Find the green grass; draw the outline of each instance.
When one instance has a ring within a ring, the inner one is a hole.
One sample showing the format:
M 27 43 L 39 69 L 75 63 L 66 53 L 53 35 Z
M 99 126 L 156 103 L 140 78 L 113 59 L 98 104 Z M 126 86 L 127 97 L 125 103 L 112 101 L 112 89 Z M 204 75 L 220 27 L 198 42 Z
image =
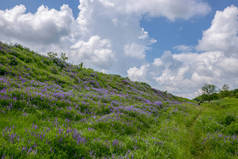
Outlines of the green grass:
M 110 158 L 165 159 L 236 159 L 238 154 L 238 108 L 238 98 L 229 98 L 205 103 L 198 105 L 193 101 L 175 96 L 152 88 L 145 83 L 131 81 L 118 75 L 111 75 L 98 72 L 67 63 L 58 59 L 45 57 L 35 53 L 19 45 L 11 46 L 0 43 L 0 158 L 45 158 L 81 158 Z

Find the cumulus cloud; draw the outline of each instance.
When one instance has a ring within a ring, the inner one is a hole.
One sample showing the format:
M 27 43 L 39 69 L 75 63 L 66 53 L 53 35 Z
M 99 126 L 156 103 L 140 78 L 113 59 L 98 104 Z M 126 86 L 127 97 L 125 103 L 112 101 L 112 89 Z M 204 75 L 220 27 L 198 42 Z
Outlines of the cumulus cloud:
M 149 65 L 142 65 L 140 68 L 134 67 L 131 68 L 127 71 L 128 75 L 129 78 L 137 81 L 146 81 L 147 71 L 149 70 L 147 70 L 149 67 Z
M 26 13 L 26 8 L 22 5 L 18 5 L 13 8 L 9 10 L 4 11 L 0 10 L 0 28 L 1 32 L 0 35 L 0 39 L 4 41 L 16 43 L 20 43 L 28 46 L 32 48 L 33 45 L 39 48 L 41 47 L 53 45 L 54 44 L 58 46 L 60 42 L 61 43 L 67 43 L 66 40 L 71 33 L 72 26 L 74 22 L 71 9 L 66 5 L 62 6 L 59 11 L 52 9 L 49 10 L 48 8 L 42 5 L 38 9 L 34 14 L 30 13 Z
M 206 51 L 222 51 L 226 53 L 228 55 L 234 55 L 238 56 L 237 52 L 238 50 L 238 8 L 234 6 L 226 7 L 224 11 L 217 11 L 212 23 L 211 27 L 207 30 L 203 32 L 203 36 L 199 43 L 197 47 L 199 50 Z
M 145 58 L 145 54 L 146 46 L 137 44 L 135 43 L 131 43 L 133 44 L 126 44 L 124 47 L 124 52 L 126 56 L 133 57 L 140 59 L 144 59 Z
M 82 31 L 82 38 L 86 39 L 90 39 L 91 36 L 97 35 L 102 38 L 110 40 L 111 48 L 114 53 L 114 58 L 118 62 L 114 62 L 113 65 L 108 65 L 104 63 L 107 68 L 105 67 L 109 72 L 118 73 L 126 75 L 126 70 L 136 65 L 145 61 L 146 51 L 149 47 L 149 46 L 156 41 L 149 37 L 148 33 L 140 26 L 140 20 L 143 13 L 137 15 L 130 13 L 125 14 L 125 13 L 117 10 L 116 8 L 120 6 L 115 6 L 114 2 L 108 2 L 100 0 L 91 1 L 87 0 L 81 0 L 79 6 L 80 12 L 77 21 Z M 126 3 L 128 1 L 123 1 Z
M 190 53 L 186 46 L 177 46 L 174 48 L 181 51 L 184 50 L 184 53 L 175 54 L 167 51 L 159 58 L 154 59 L 153 63 L 147 65 L 146 70 L 144 69 L 140 76 L 133 76 L 128 71 L 128 76 L 133 80 L 146 80 L 158 88 L 163 89 L 178 95 L 192 98 L 200 93 L 200 88 L 206 83 L 211 83 L 220 87 L 225 83 L 229 84 L 233 88 L 237 88 L 238 84 L 237 80 L 238 76 L 238 50 L 237 43 L 238 33 L 237 35 L 238 27 L 238 8 L 234 6 L 230 6 L 222 11 L 217 11 L 211 25 L 207 30 L 203 32 L 203 37 L 199 42 L 197 48 L 204 52 L 196 52 Z M 142 70 L 136 67 L 132 70 Z
M 102 39 L 98 36 L 93 36 L 87 41 L 80 41 L 73 45 L 71 48 L 73 51 L 74 52 L 70 54 L 70 58 L 71 58 L 73 62 L 77 64 L 79 61 L 83 62 L 88 66 L 96 66 L 101 69 L 108 68 L 114 61 L 114 54 L 112 50 L 111 49 L 111 44 L 109 40 L 107 39 Z

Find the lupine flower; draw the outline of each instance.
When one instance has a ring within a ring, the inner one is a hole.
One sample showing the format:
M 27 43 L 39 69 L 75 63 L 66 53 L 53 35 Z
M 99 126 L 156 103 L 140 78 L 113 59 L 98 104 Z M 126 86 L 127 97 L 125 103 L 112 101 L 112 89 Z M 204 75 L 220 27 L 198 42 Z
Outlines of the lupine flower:
M 119 142 L 116 138 L 115 141 L 114 139 L 112 144 L 114 145 L 112 146 L 118 146 Z
M 29 154 L 32 150 L 32 147 L 30 147 L 28 151 Z
M 158 106 L 161 106 L 162 104 L 162 102 L 161 101 L 157 101 L 152 104 L 154 104 Z
M 59 134 L 62 134 L 63 130 L 64 129 L 59 128 Z
M 23 146 L 22 149 L 22 151 L 26 151 L 27 149 L 28 148 Z

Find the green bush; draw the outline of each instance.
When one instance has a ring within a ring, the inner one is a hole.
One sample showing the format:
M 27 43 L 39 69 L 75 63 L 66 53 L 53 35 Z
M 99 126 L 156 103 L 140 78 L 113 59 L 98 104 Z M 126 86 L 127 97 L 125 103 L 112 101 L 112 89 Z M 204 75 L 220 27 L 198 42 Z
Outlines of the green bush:
M 8 73 L 7 68 L 4 66 L 0 64 L 0 75 L 4 75 Z
M 226 133 L 230 135 L 238 135 L 238 123 L 234 122 L 233 122 L 228 126 L 226 127 L 225 132 Z
M 17 57 L 12 57 L 12 56 L 8 59 L 10 60 L 9 64 L 12 66 L 16 66 L 18 63 L 17 59 L 15 58 Z
M 232 122 L 236 121 L 236 117 L 232 115 L 227 115 L 226 117 L 225 115 L 224 121 L 223 119 L 222 124 L 226 125 L 230 125 Z

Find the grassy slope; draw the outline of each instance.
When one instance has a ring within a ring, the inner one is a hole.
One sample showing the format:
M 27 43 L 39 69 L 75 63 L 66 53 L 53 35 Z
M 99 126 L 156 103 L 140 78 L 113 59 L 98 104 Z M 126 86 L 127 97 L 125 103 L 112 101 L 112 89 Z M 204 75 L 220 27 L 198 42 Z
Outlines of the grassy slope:
M 41 56 L 20 46 L 10 46 L 0 43 L 0 129 L 1 133 L 0 140 L 0 157 L 13 158 L 124 158 L 218 158 L 235 158 L 237 154 L 237 132 L 237 99 L 218 101 L 214 104 L 205 104 L 201 106 L 192 103 L 188 100 L 176 97 L 151 88 L 150 86 L 144 83 L 134 82 L 116 75 L 109 75 L 70 65 L 61 61 Z M 220 135 L 227 135 L 224 143 L 215 137 L 206 137 Z

